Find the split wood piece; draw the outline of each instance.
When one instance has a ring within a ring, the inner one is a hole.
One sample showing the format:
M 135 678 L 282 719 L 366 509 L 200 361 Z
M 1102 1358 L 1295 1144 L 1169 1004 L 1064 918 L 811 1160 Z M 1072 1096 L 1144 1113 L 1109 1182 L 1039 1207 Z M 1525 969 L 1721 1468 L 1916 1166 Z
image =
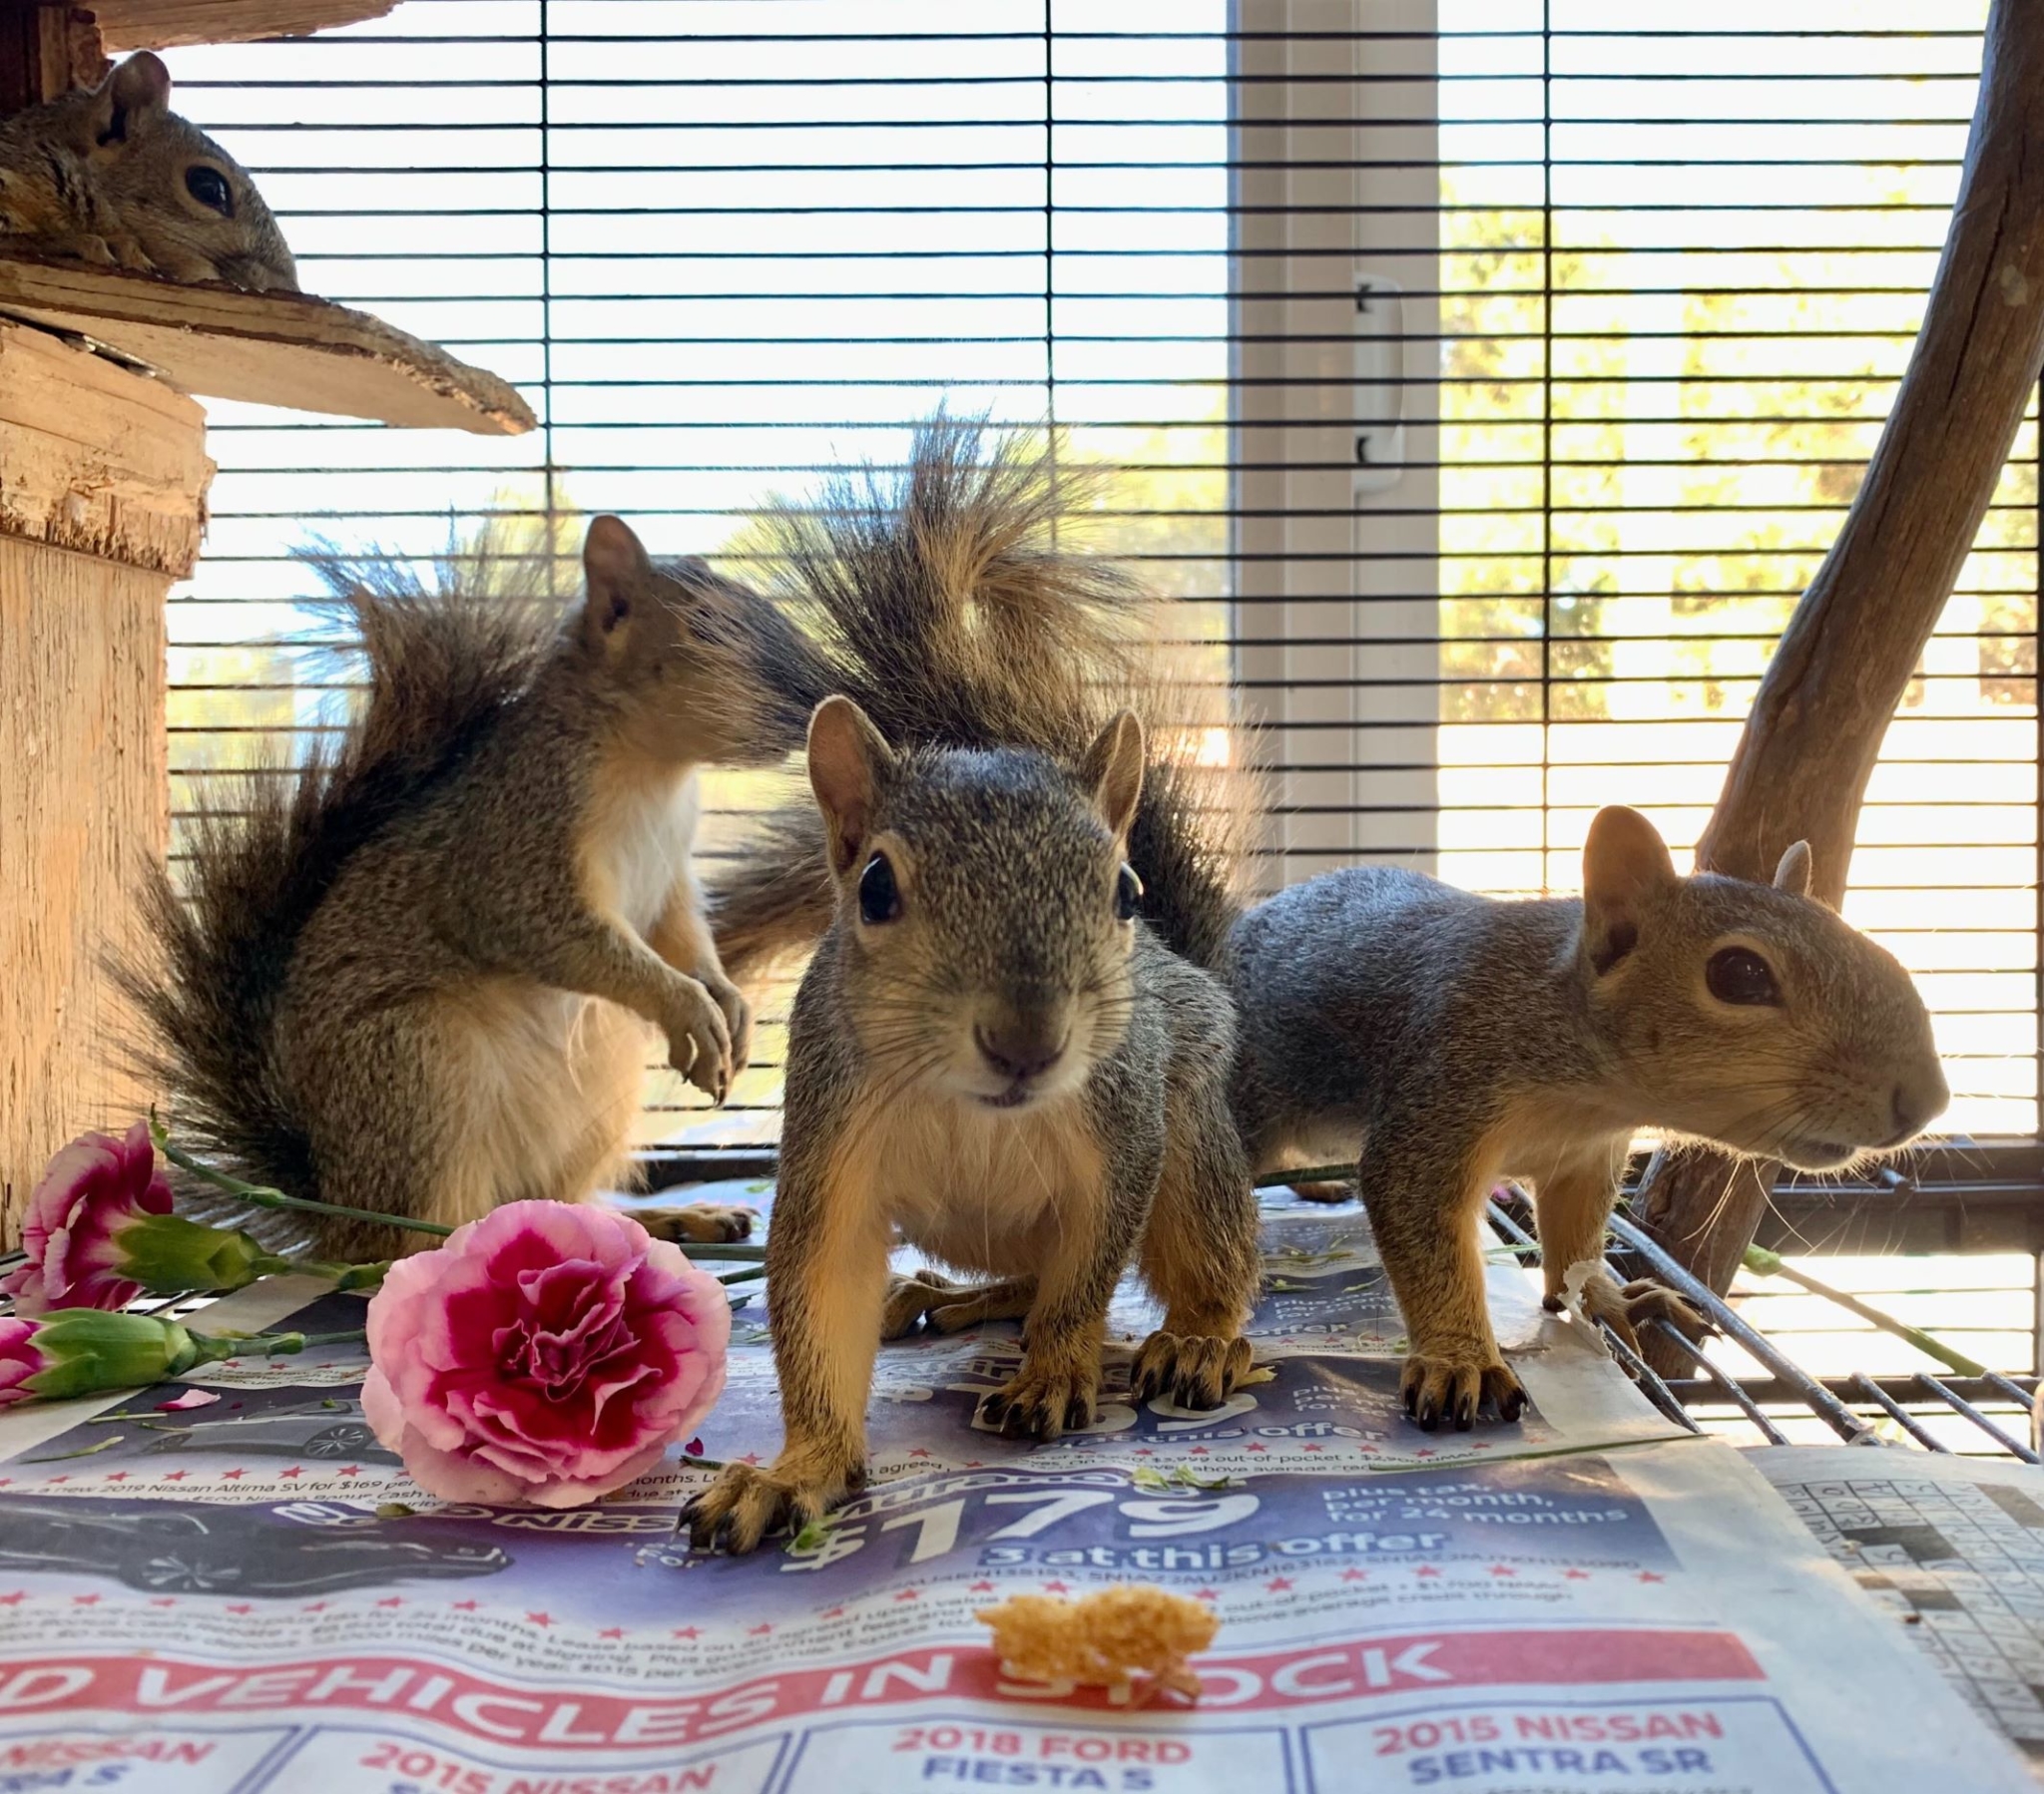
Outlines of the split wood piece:
M 1981 81 L 1954 214 L 1917 344 L 1874 454 L 1836 542 L 1794 613 L 1768 668 L 1697 856 L 1699 868 L 1765 881 L 1789 843 L 1805 838 L 1813 850 L 1814 894 L 1835 905 L 1843 898 L 1860 805 L 1886 730 L 1970 552 L 2044 361 L 2044 7 L 2035 0 L 1996 0 L 1985 30 Z M 1742 1166 L 1717 1151 L 1655 1160 L 1635 1207 L 1666 1248 L 1720 1293 L 1727 1291 L 1766 1205 L 1776 1166 Z M 1681 1368 L 1664 1340 L 1649 1356 L 1659 1369 Z
M 26 5 L 0 0 L 0 117 L 78 88 L 96 86 L 109 67 L 98 29 L 90 14 L 75 5 Z
M 121 51 L 298 36 L 385 16 L 393 10 L 397 0 L 90 0 L 81 9 L 93 14 L 107 49 Z
M 413 428 L 455 428 L 479 434 L 520 435 L 537 421 L 521 396 L 501 377 L 469 365 L 377 318 L 305 294 L 246 291 L 221 284 L 175 282 L 149 274 L 53 258 L 0 256 L 0 312 L 79 333 L 136 360 L 191 393 L 366 419 Z
M 18 1242 L 22 1208 L 50 1154 L 86 1126 L 124 1126 L 145 1112 L 151 1095 L 123 1070 L 136 1025 L 105 974 L 104 954 L 141 945 L 136 872 L 150 858 L 160 863 L 168 845 L 165 602 L 172 580 L 189 575 L 198 551 L 210 476 L 201 406 L 169 386 L 27 325 L 0 323 L 0 1246 Z

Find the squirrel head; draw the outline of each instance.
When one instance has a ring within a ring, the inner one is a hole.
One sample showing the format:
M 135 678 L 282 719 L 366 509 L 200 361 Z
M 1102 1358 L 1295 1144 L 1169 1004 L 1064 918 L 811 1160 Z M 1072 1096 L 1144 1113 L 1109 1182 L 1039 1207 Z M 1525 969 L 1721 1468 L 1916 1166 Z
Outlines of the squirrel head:
M 70 146 L 91 169 L 118 222 L 134 237 L 159 270 L 176 279 L 217 279 L 252 290 L 299 290 L 293 257 L 272 215 L 244 168 L 192 123 L 170 110 L 171 76 L 155 54 L 141 51 L 115 66 L 97 88 L 55 102 Z
M 1144 773 L 1144 733 L 1135 715 L 1122 711 L 1101 730 L 1074 771 L 1030 750 L 919 747 L 896 754 L 853 700 L 835 695 L 820 703 L 809 722 L 807 761 L 838 893 L 837 962 L 845 1004 L 877 1087 L 895 1094 L 920 1086 L 990 1110 L 1019 1112 L 1076 1092 L 1125 1036 L 1133 997 L 1131 963 L 1141 886 L 1125 855 Z
M 1594 1024 L 1650 1124 L 1813 1171 L 1836 1169 L 1864 1155 L 1902 1147 L 1943 1111 L 1949 1099 L 1927 1012 L 1904 969 L 1892 956 L 1809 895 L 1810 855 L 1800 841 L 1785 852 L 1771 886 L 1708 873 L 1679 876 L 1659 832 L 1637 811 L 1615 806 L 1597 814 L 1586 841 L 1581 929 L 1576 950 Z
M 586 598 L 577 626 L 581 645 L 635 744 L 656 762 L 709 761 L 746 765 L 779 763 L 804 722 L 803 708 L 784 693 L 785 680 L 773 677 L 775 669 L 795 664 L 802 651 L 795 632 L 771 601 L 742 583 L 717 574 L 700 558 L 654 564 L 636 534 L 616 516 L 599 516 L 589 526 L 584 547 Z

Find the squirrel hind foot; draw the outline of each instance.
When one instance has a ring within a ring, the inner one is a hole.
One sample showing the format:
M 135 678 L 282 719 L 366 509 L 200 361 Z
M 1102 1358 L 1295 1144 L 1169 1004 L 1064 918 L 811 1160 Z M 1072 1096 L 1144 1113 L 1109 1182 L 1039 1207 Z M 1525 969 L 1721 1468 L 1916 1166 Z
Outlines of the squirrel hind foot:
M 880 1339 L 885 1343 L 907 1337 L 922 1323 L 933 1333 L 951 1335 L 986 1322 L 1026 1317 L 1034 1303 L 1036 1288 L 1034 1279 L 1009 1279 L 983 1284 L 962 1283 L 924 1266 L 912 1273 L 891 1275 L 882 1311 Z
M 646 1208 L 630 1211 L 653 1238 L 678 1243 L 738 1243 L 750 1238 L 758 1213 L 752 1208 L 740 1205 L 699 1203 Z
M 1502 1423 L 1517 1423 L 1529 1398 L 1517 1376 L 1499 1360 L 1483 1361 L 1473 1355 L 1437 1356 L 1415 1353 L 1406 1358 L 1401 1378 L 1401 1399 L 1406 1413 L 1424 1432 L 1435 1432 L 1444 1418 L 1458 1431 L 1469 1431 L 1481 1410 L 1489 1407 Z
M 1354 1199 L 1358 1194 L 1358 1188 L 1354 1183 L 1346 1181 L 1297 1181 L 1289 1185 L 1295 1195 L 1302 1199 L 1318 1203 L 1337 1203 Z
M 1241 1336 L 1182 1335 L 1161 1330 L 1151 1335 L 1139 1352 L 1132 1373 L 1132 1397 L 1141 1402 L 1167 1393 L 1175 1406 L 1201 1412 L 1222 1406 L 1252 1366 L 1253 1352 L 1249 1340 Z

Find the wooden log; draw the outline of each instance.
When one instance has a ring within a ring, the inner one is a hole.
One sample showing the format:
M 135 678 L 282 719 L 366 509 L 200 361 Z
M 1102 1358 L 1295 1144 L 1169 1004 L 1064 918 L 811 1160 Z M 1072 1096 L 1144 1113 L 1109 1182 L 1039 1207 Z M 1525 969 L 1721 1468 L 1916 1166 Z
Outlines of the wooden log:
M 123 1125 L 144 1111 L 150 1098 L 120 1067 L 131 1024 L 103 972 L 106 950 L 134 941 L 136 871 L 168 848 L 165 600 L 172 580 L 189 574 L 197 554 L 210 475 L 201 407 L 173 388 L 29 326 L 0 322 L 0 1244 L 16 1244 L 22 1206 L 50 1153 L 87 1125 Z
M 1861 800 L 1887 728 L 1972 547 L 2044 360 L 2044 5 L 2037 0 L 1996 0 L 1985 30 L 1981 80 L 1956 204 L 1919 338 L 1869 467 L 1834 545 L 1796 609 L 1766 672 L 1720 797 L 1697 849 L 1698 867 L 1763 880 L 1794 839 L 1811 843 L 1815 894 L 1834 905 L 1843 899 Z M 1666 1247 L 1717 1291 L 1727 1291 L 1764 1208 L 1776 1166 L 1742 1167 L 1718 1152 L 1656 1160 L 1635 1208 Z

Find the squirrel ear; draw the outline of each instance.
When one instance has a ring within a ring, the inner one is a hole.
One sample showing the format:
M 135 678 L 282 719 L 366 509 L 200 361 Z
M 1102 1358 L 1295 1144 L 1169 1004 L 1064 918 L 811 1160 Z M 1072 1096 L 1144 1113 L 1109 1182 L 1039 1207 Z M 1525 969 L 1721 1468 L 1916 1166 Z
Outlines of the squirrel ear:
M 824 698 L 811 715 L 807 737 L 807 768 L 812 789 L 826 825 L 833 871 L 841 875 L 850 869 L 868 832 L 878 786 L 894 764 L 894 754 L 859 704 L 841 694 Z
M 1800 896 L 1809 895 L 1812 875 L 1812 861 L 1810 849 L 1806 841 L 1796 841 L 1786 850 L 1779 863 L 1773 881 L 1774 887 Z
M 153 52 L 138 51 L 114 68 L 96 91 L 96 146 L 102 148 L 130 142 L 144 135 L 168 114 L 172 80 L 166 65 Z
M 1668 848 L 1653 824 L 1639 812 L 1623 806 L 1608 806 L 1596 815 L 1589 830 L 1584 851 L 1583 941 L 1591 961 L 1600 975 L 1620 962 L 1637 944 L 1641 913 L 1654 896 L 1680 882 Z
M 1077 775 L 1118 840 L 1127 835 L 1140 796 L 1145 768 L 1145 744 L 1141 722 L 1133 712 L 1125 709 L 1113 717 L 1090 744 Z
M 651 600 L 652 564 L 638 537 L 622 520 L 610 514 L 593 519 L 586 534 L 583 556 L 586 580 L 586 595 L 582 624 L 584 640 L 591 648 L 600 650 L 628 630 L 637 609 Z

